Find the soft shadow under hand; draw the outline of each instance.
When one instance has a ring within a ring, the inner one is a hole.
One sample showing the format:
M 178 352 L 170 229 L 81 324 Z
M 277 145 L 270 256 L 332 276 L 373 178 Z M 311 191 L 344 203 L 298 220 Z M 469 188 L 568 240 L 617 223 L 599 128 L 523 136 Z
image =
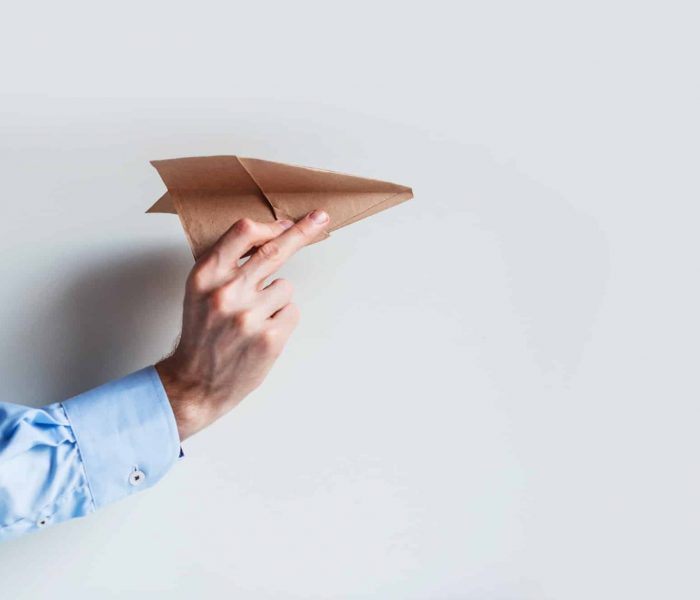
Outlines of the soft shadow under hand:
M 156 361 L 171 349 L 179 331 L 184 283 L 193 260 L 178 248 L 163 248 L 146 254 L 139 252 L 123 253 L 117 256 L 103 257 L 88 264 L 61 289 L 54 290 L 53 299 L 40 318 L 40 329 L 46 334 L 34 342 L 38 346 L 34 350 L 35 361 L 44 369 L 43 383 L 49 388 L 37 404 L 61 400 Z

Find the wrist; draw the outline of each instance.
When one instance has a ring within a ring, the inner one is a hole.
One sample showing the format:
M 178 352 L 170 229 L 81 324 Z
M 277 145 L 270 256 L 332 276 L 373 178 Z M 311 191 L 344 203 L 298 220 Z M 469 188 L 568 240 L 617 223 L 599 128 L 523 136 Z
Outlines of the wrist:
M 177 425 L 180 442 L 184 440 L 205 427 L 208 422 L 205 417 L 203 406 L 203 396 L 196 382 L 189 381 L 183 377 L 177 367 L 169 357 L 154 365 L 170 403 Z

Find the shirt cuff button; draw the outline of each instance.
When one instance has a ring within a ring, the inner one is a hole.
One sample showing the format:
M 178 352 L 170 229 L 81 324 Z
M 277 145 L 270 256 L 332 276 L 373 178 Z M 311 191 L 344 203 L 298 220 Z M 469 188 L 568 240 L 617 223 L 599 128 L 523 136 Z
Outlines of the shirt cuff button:
M 133 486 L 137 486 L 141 484 L 145 479 L 145 473 L 138 469 L 134 469 L 129 476 L 129 483 Z
M 36 523 L 37 527 L 41 528 L 44 527 L 48 524 L 50 517 L 41 517 Z

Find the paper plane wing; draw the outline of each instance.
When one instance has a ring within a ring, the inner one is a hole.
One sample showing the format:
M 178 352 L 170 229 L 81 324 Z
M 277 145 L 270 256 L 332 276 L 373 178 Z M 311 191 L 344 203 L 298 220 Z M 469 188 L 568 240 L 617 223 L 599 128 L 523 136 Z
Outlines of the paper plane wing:
M 320 208 L 328 212 L 331 218 L 329 232 L 391 207 L 413 197 L 411 188 L 397 184 L 322 170 L 236 156 L 211 156 L 152 161 L 168 190 L 146 212 L 174 213 L 178 214 L 195 258 L 199 257 L 238 219 L 245 217 L 264 222 L 280 219 L 298 220 L 313 209 Z

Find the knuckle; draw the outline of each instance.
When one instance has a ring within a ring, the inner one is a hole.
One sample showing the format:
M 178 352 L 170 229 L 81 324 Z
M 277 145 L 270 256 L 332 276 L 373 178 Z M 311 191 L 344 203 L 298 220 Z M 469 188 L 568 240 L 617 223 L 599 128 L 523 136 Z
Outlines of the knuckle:
M 198 263 L 191 271 L 187 279 L 187 287 L 192 291 L 196 293 L 202 293 L 206 291 L 206 286 L 207 276 L 203 264 Z
M 312 239 L 317 233 L 311 224 L 303 219 L 296 224 L 298 225 L 297 230 L 301 239 L 300 241 L 306 242 Z
M 228 294 L 226 288 L 219 288 L 212 293 L 209 298 L 210 306 L 212 312 L 217 315 L 226 315 L 228 312 Z
M 232 228 L 234 232 L 238 235 L 243 236 L 249 236 L 254 232 L 255 228 L 255 223 L 252 219 L 248 218 L 242 218 L 235 222 Z
M 271 241 L 264 244 L 260 247 L 258 251 L 264 259 L 271 261 L 277 261 L 281 256 L 282 250 L 278 243 L 273 241 Z
M 294 286 L 290 281 L 286 279 L 281 278 L 275 281 L 275 285 L 282 294 L 287 296 L 291 296 L 294 291 Z
M 232 318 L 234 328 L 239 332 L 244 335 L 248 335 L 252 332 L 253 326 L 253 321 L 254 317 L 253 313 L 247 310 L 243 310 L 234 314 Z
M 271 329 L 266 329 L 258 334 L 256 341 L 257 346 L 259 350 L 267 354 L 273 354 L 277 352 L 279 348 L 279 336 L 275 330 Z

